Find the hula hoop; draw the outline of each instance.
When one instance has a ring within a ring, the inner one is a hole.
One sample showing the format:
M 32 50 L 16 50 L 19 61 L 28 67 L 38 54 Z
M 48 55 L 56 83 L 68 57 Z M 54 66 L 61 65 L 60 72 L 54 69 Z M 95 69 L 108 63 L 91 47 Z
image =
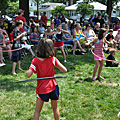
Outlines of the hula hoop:
M 13 41 L 8 41 L 10 40 L 3 42 L 0 42 L 0 46 L 1 45 L 4 43 L 6 44 L 7 42 L 7 45 L 11 43 L 13 43 Z
M 25 44 L 25 46 L 17 49 L 11 50 L 1 50 L 0 52 L 11 52 L 23 49 L 23 47 L 24 49 L 27 44 L 24 42 Z M 0 47 L 2 47 L 1 45 Z
M 107 61 L 117 63 L 115 62 L 120 62 L 120 61 L 111 60 L 105 59 L 101 57 L 100 57 L 93 52 L 93 50 L 94 48 L 91 49 L 92 54 L 100 59 Z M 114 49 L 115 48 L 106 47 L 102 47 L 105 48 L 112 49 L 116 51 L 119 51 L 120 53 L 120 50 Z

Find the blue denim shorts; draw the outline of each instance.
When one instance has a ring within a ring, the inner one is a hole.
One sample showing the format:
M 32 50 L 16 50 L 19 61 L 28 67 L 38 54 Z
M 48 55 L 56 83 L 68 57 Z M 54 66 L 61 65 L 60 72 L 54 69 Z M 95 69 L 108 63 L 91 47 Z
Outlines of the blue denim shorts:
M 17 61 L 21 60 L 21 50 L 16 50 L 18 51 L 13 51 L 12 54 L 11 61 L 14 62 L 19 62 Z
M 58 85 L 56 85 L 56 89 L 53 91 L 49 93 L 45 94 L 37 94 L 37 98 L 45 102 L 49 102 L 49 99 L 54 100 L 58 100 L 60 95 L 59 93 L 59 89 Z

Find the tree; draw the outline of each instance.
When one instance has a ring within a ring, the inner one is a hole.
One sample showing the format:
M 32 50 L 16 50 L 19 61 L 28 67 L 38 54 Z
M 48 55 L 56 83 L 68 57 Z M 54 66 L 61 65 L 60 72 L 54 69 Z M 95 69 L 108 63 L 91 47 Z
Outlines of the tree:
M 19 1 L 19 9 L 23 9 L 25 12 L 24 13 L 24 17 L 25 17 L 27 22 L 29 22 L 29 0 L 24 0 L 26 1 L 20 0 Z
M 12 13 L 14 16 L 16 12 L 17 14 L 19 7 L 19 2 L 11 2 L 8 4 L 8 8 L 6 9 L 6 13 Z
M 93 12 L 94 6 L 86 3 L 82 3 L 79 5 L 78 6 L 76 10 L 76 12 L 80 13 L 78 14 L 83 14 L 88 15 L 93 14 Z
M 66 16 L 68 16 L 68 12 L 65 10 L 65 6 L 61 5 L 63 6 L 58 6 L 55 8 L 53 8 L 55 9 L 51 11 L 51 14 L 55 15 L 60 14 L 62 15 L 63 14 Z
M 6 8 L 7 10 L 8 4 L 11 2 L 15 2 L 19 0 L 1 0 L 0 3 L 0 11 L 2 11 L 2 14 L 5 14 Z
M 107 10 L 106 11 L 109 16 L 109 20 L 111 17 L 111 13 L 113 9 L 113 6 L 118 5 L 116 4 L 120 1 L 118 0 L 84 0 L 84 2 L 93 2 L 93 1 L 102 3 L 106 5 L 107 5 Z

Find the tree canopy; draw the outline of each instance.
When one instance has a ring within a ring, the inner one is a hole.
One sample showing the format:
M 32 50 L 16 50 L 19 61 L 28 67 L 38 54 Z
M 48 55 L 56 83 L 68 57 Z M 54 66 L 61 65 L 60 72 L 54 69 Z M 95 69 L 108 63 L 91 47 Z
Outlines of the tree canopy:
M 8 8 L 6 10 L 7 13 L 12 13 L 13 15 L 18 12 L 19 6 L 19 2 L 12 2 L 8 3 Z
M 80 13 L 81 14 L 88 15 L 93 14 L 93 12 L 94 6 L 86 3 L 82 3 L 79 5 L 78 6 L 76 10 L 76 12 Z
M 54 8 L 55 9 L 51 11 L 51 14 L 55 15 L 60 14 L 62 15 L 63 14 L 66 16 L 68 16 L 68 12 L 65 10 L 65 6 L 56 6 L 58 7 Z

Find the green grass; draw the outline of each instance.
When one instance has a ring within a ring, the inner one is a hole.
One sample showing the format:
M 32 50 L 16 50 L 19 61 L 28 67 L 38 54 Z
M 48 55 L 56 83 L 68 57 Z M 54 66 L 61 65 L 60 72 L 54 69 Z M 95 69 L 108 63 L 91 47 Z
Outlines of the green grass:
M 93 82 L 92 83 L 91 78 L 93 72 L 94 64 L 93 54 L 87 54 L 79 56 L 67 55 L 67 62 L 65 65 L 63 62 L 63 58 L 61 54 L 62 53 L 57 53 L 57 58 L 67 67 L 68 71 L 66 74 L 62 73 L 56 68 L 55 67 L 56 76 L 60 75 L 64 75 L 68 76 L 66 78 L 58 79 L 57 80 L 60 90 L 60 100 L 59 98 L 58 103 L 60 114 L 60 120 L 116 120 L 118 119 L 117 115 L 120 110 L 120 87 L 112 85 L 112 83 L 120 83 L 120 79 L 119 68 L 115 69 L 107 69 L 103 68 L 101 76 L 106 77 L 106 83 L 102 84 L 98 82 Z M 36 102 L 36 82 L 20 83 L 13 83 L 13 81 L 20 80 L 29 79 L 26 77 L 26 73 L 30 65 L 32 59 L 31 55 L 25 56 L 21 64 L 22 67 L 25 71 L 22 72 L 18 71 L 16 77 L 11 74 L 12 67 L 12 63 L 7 60 L 5 62 L 7 65 L 3 67 L 0 67 L 0 120 L 32 120 L 35 108 Z M 40 120 L 52 120 L 54 119 L 53 114 L 51 107 L 50 102 L 44 104 L 43 108 L 41 113 Z M 117 53 L 116 57 L 119 61 L 120 59 L 119 53 Z M 36 78 L 36 77 L 35 73 L 31 78 Z M 111 83 L 110 85 L 108 84 Z

